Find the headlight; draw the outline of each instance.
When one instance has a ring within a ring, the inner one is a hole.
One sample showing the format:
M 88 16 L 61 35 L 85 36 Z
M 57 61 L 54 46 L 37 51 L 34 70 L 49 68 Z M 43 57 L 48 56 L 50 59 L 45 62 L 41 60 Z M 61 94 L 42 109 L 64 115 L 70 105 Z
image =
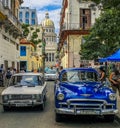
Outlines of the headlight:
M 9 96 L 7 95 L 3 95 L 3 100 L 8 100 L 9 98 Z
M 32 94 L 32 99 L 42 100 L 41 99 L 41 95 L 39 94 L 34 94 L 33 96 Z
M 112 101 L 116 100 L 117 97 L 116 94 L 112 94 L 114 93 L 110 94 L 109 95 L 109 99 Z
M 59 93 L 57 96 L 58 101 L 59 100 L 63 100 L 64 98 L 64 94 L 63 93 Z

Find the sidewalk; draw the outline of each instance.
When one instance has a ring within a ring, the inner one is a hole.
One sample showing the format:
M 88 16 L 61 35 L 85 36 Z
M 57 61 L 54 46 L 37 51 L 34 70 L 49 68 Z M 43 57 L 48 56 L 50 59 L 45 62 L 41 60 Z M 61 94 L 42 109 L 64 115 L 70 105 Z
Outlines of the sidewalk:
M 115 118 L 120 124 L 120 98 L 119 95 L 117 99 L 119 100 L 117 100 L 118 102 L 117 101 L 118 111 L 119 111 L 117 115 L 116 114 Z M 5 88 L 6 87 L 0 87 L 0 95 L 1 93 Z

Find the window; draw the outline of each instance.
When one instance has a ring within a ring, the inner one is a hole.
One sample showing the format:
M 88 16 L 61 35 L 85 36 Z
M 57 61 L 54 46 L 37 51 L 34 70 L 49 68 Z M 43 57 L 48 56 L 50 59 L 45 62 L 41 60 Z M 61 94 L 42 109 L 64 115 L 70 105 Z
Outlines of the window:
M 31 16 L 33 20 L 35 17 L 35 12 L 32 12 Z
M 48 61 L 48 53 L 46 54 L 47 58 L 46 56 L 46 61 Z
M 29 24 L 29 20 L 27 18 L 25 21 L 26 24 Z
M 26 56 L 26 46 L 21 46 L 20 49 L 20 56 Z
M 29 12 L 26 12 L 25 14 L 25 18 L 28 19 L 29 19 Z
M 5 7 L 9 7 L 9 0 L 2 0 L 2 2 Z
M 35 25 L 35 19 L 32 19 L 32 25 Z
M 49 53 L 49 60 L 51 63 L 51 53 Z
M 89 29 L 91 26 L 91 13 L 90 9 L 80 9 L 80 27 L 83 29 Z
M 52 53 L 52 61 L 54 61 L 54 53 Z
M 22 18 L 23 15 L 21 11 L 19 14 L 19 19 L 23 19 Z
M 20 21 L 21 22 L 23 22 L 21 18 Z

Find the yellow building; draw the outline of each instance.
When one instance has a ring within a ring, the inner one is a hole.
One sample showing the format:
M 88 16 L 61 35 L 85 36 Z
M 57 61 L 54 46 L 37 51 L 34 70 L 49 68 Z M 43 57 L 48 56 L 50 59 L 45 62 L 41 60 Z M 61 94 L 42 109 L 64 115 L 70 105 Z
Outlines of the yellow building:
M 37 53 L 35 50 L 35 46 L 32 42 L 28 42 L 26 39 L 22 39 L 20 42 L 20 59 L 19 57 L 20 63 L 20 70 L 30 71 L 37 70 L 42 67 L 42 59 Z

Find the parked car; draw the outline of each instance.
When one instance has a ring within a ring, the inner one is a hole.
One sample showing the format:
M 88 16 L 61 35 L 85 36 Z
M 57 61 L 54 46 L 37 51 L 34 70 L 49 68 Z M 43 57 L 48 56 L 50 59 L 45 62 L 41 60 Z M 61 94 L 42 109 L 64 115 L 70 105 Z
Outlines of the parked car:
M 57 71 L 55 70 L 48 70 L 47 72 L 46 70 L 45 76 L 45 80 L 56 80 L 57 78 Z
M 60 74 L 59 76 L 59 80 L 56 82 L 55 83 L 54 93 L 55 95 L 55 108 L 56 120 L 57 122 L 62 121 L 63 114 L 64 115 L 91 115 L 102 116 L 108 121 L 114 121 L 114 119 L 115 115 L 118 111 L 116 103 L 116 95 L 114 91 L 104 84 L 101 83 L 99 79 L 99 75 L 97 71 L 95 69 L 91 68 L 72 68 L 68 69 L 63 69 Z
M 37 107 L 43 110 L 45 106 L 46 94 L 46 82 L 44 80 L 43 74 L 37 73 L 18 73 L 13 75 L 10 80 L 9 85 L 6 89 L 4 89 L 1 95 L 2 95 L 2 102 L 4 111 L 8 110 L 12 107 L 25 107 L 32 106 L 30 107 L 39 106 Z

